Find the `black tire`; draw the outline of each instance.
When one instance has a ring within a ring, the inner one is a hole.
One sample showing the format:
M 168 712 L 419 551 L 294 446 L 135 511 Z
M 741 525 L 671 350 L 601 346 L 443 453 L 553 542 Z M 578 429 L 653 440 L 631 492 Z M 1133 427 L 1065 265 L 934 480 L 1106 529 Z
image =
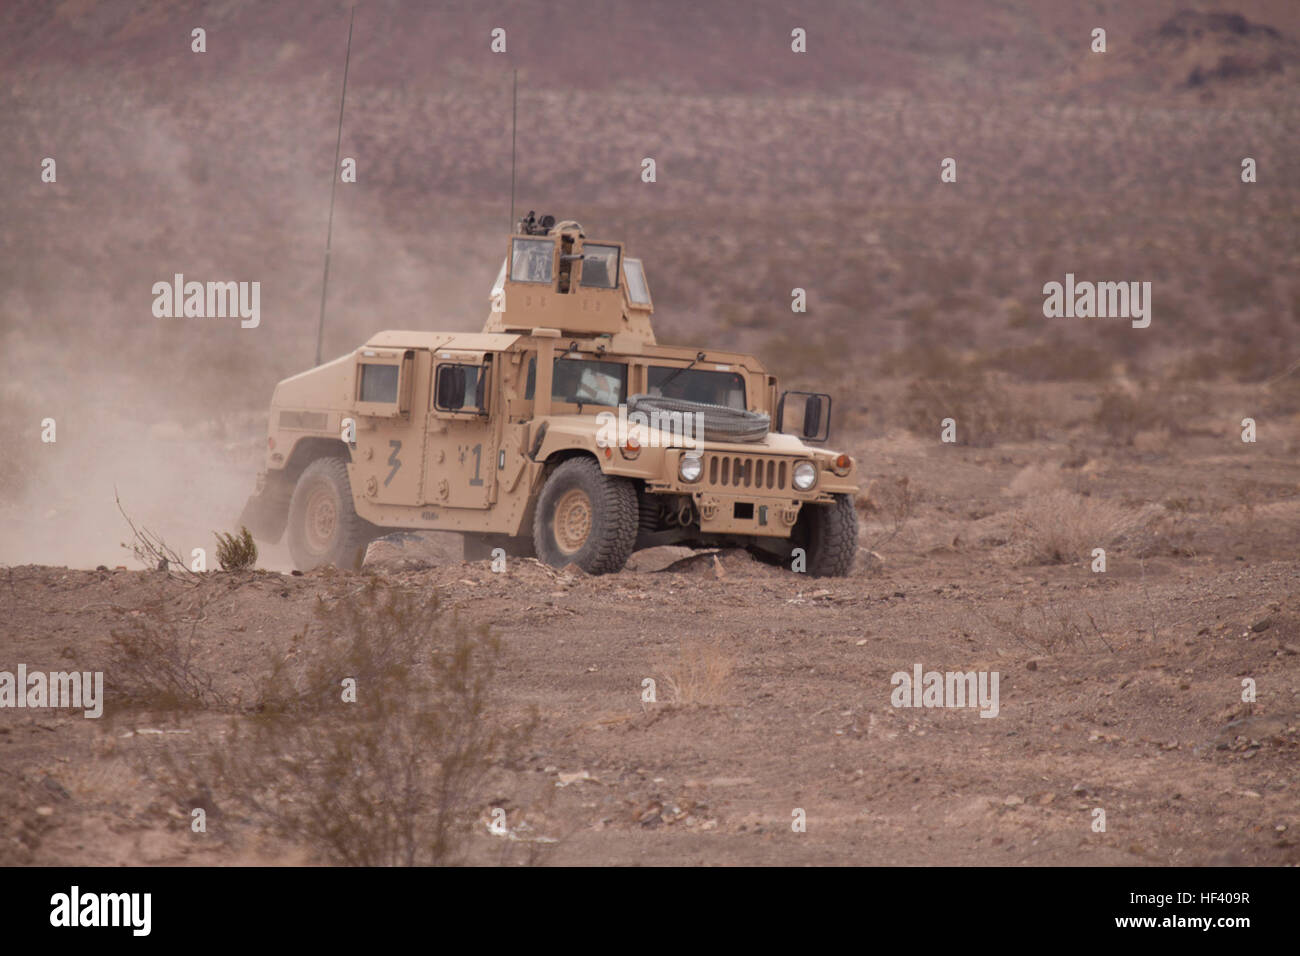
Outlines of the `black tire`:
M 633 551 L 638 530 L 639 516 L 635 486 L 629 480 L 604 475 L 595 459 L 583 456 L 563 462 L 549 476 L 538 499 L 534 519 L 533 539 L 537 556 L 550 566 L 561 567 L 573 563 L 591 575 L 621 571 Z M 559 534 L 556 529 L 557 510 L 561 521 Z
M 359 517 L 355 511 L 345 460 L 333 457 L 317 459 L 309 464 L 298 479 L 290 502 L 288 524 L 288 544 L 295 568 L 304 571 L 327 565 L 353 570 L 360 567 L 368 544 L 382 533 L 382 529 Z
M 848 495 L 836 494 L 831 504 L 805 504 L 797 526 L 802 524 L 804 533 L 801 537 L 808 556 L 808 573 L 815 577 L 846 577 L 852 567 L 858 548 L 858 529 L 857 516 L 852 499 Z

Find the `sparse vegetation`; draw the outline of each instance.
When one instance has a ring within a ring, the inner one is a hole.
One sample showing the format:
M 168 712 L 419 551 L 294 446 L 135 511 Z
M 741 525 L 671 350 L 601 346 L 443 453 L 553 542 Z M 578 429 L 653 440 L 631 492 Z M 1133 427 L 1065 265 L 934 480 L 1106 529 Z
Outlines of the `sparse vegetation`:
M 1011 614 L 981 612 L 981 616 L 996 633 L 1010 637 L 1031 648 L 1048 652 L 1056 652 L 1078 644 L 1087 645 L 1091 643 L 1110 652 L 1114 650 L 1106 636 L 1107 624 L 1104 606 L 1091 601 L 1087 607 L 1080 607 L 1070 604 L 1048 601 L 1018 604 Z
M 724 703 L 730 694 L 730 680 L 734 664 L 734 658 L 715 642 L 683 642 L 677 658 L 659 668 L 663 685 L 668 694 L 665 703 L 681 706 L 710 706 Z
M 1093 548 L 1110 546 L 1134 525 L 1134 514 L 1123 507 L 1103 499 L 1076 494 L 1062 489 L 1031 497 L 1014 518 L 1009 544 L 1017 564 L 1040 564 L 1073 563 L 1089 559 Z
M 198 630 L 209 602 L 209 595 L 201 591 L 184 616 L 168 607 L 163 597 L 128 614 L 123 625 L 110 631 L 110 657 L 104 668 L 109 685 L 114 692 L 139 705 L 164 710 L 189 710 L 225 707 L 227 697 L 216 688 L 214 677 L 198 663 Z
M 263 679 L 255 714 L 234 720 L 220 747 L 185 758 L 173 756 L 164 772 L 174 793 L 218 792 L 277 834 L 308 847 L 325 861 L 348 865 L 438 865 L 458 862 L 484 795 L 483 786 L 493 768 L 510 760 L 534 727 L 531 719 L 509 725 L 492 707 L 492 687 L 501 652 L 499 641 L 484 628 L 468 628 L 444 610 L 436 596 L 383 585 L 373 578 L 358 591 L 319 609 L 320 628 L 298 636 L 287 653 L 275 659 Z
M 907 427 L 915 433 L 929 437 L 939 435 L 942 421 L 951 417 L 956 424 L 956 444 L 989 447 L 999 442 L 1027 440 L 1036 437 L 1038 424 L 1012 400 L 1003 387 L 990 383 L 983 374 L 969 372 L 963 376 L 945 381 L 915 380 L 907 388 L 902 416 Z
M 229 571 L 246 570 L 255 567 L 258 556 L 258 551 L 252 535 L 247 528 L 241 526 L 239 534 L 214 532 L 218 543 L 217 554 L 218 560 L 223 570 Z
M 913 516 L 922 496 L 906 475 L 883 480 L 873 480 L 855 502 L 855 506 L 862 515 L 877 522 L 881 530 L 869 541 L 868 550 L 875 550 L 896 537 L 901 533 Z
M 193 572 L 177 552 L 164 541 L 161 536 L 147 528 L 138 526 L 125 510 L 115 487 L 115 501 L 132 534 L 132 541 L 123 542 L 121 546 L 131 552 L 134 558 L 148 568 L 171 572 L 194 582 L 199 581 L 199 576 Z

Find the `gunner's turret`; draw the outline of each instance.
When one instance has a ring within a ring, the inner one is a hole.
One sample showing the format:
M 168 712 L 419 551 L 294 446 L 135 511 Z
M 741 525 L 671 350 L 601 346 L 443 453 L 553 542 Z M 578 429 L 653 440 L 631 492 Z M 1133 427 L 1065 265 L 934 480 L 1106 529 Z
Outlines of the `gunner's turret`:
M 519 221 L 491 294 L 491 310 L 482 331 L 531 333 L 534 329 L 557 330 L 561 335 L 614 336 L 625 342 L 656 343 L 650 319 L 653 308 L 641 260 L 625 258 L 622 243 L 587 239 L 582 226 L 574 220 L 557 221 L 553 215 L 537 216 L 531 211 Z

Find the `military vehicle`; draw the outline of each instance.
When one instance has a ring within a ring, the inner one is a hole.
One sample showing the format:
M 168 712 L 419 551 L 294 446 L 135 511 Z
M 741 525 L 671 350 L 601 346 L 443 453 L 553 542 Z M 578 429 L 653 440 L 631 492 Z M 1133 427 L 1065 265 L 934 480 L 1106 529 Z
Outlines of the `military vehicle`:
M 777 379 L 752 355 L 657 345 L 651 322 L 653 306 L 643 265 L 614 241 L 588 239 L 580 223 L 530 213 L 520 220 L 493 288 L 488 318 L 482 332 L 383 331 L 349 354 L 278 383 L 271 404 L 265 468 L 240 520 L 258 539 L 275 544 L 286 533 L 296 567 L 358 567 L 370 540 L 398 530 L 436 530 L 462 533 L 466 560 L 489 558 L 496 549 L 598 574 L 619 571 L 634 550 L 659 545 L 742 546 L 764 560 L 818 576 L 844 576 L 857 552 L 855 462 L 847 455 L 811 446 L 828 439 L 831 401 L 825 393 L 779 392 Z

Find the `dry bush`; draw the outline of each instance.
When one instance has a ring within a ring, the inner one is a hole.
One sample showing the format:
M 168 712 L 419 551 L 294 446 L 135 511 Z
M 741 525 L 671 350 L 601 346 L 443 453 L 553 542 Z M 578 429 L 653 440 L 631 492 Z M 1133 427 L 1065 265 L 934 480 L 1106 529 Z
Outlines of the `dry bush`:
M 1148 387 L 1136 392 L 1119 389 L 1111 389 L 1103 393 L 1091 419 L 1092 424 L 1103 430 L 1112 444 L 1135 445 L 1141 433 L 1150 432 L 1155 434 L 1144 439 L 1143 443 L 1170 441 L 1195 433 L 1192 422 L 1206 412 L 1207 398 L 1203 390 L 1184 385 L 1166 383 L 1156 387 Z
M 287 654 L 274 660 L 265 678 L 257 714 L 233 722 L 230 733 L 213 752 L 188 758 L 170 757 L 163 775 L 172 793 L 217 793 L 278 835 L 306 845 L 328 862 L 347 865 L 438 865 L 459 862 L 484 796 L 484 783 L 493 769 L 512 761 L 534 727 L 533 719 L 511 727 L 492 710 L 492 688 L 501 653 L 499 641 L 483 628 L 469 629 L 445 612 L 434 594 L 384 587 L 373 578 L 361 590 L 319 610 L 323 627 L 310 638 L 300 634 Z M 346 701 L 345 680 L 355 680 L 355 701 Z
M 1101 499 L 1079 495 L 1065 490 L 1059 490 L 1031 497 L 1013 519 L 1009 544 L 1018 565 L 1068 563 L 1089 559 L 1094 548 L 1109 546 L 1134 526 L 1135 518 L 1132 512 L 1114 503 Z
M 951 418 L 956 422 L 956 444 L 988 447 L 1000 442 L 1033 439 L 1038 432 L 1035 422 L 1022 411 L 1023 406 L 1011 398 L 1003 387 L 993 384 L 982 374 L 968 372 L 962 376 L 942 381 L 917 380 L 909 384 L 904 400 L 903 419 L 905 426 L 915 433 L 928 437 L 939 436 L 942 419 Z
M 215 689 L 213 676 L 202 669 L 197 662 L 199 623 L 204 620 L 208 597 L 201 592 L 186 620 L 170 609 L 161 597 L 137 610 L 122 627 L 111 630 L 109 658 L 103 668 L 115 693 L 136 704 L 157 709 L 184 710 L 225 707 L 227 698 Z
M 256 564 L 258 552 L 254 539 L 247 528 L 241 526 L 238 536 L 227 533 L 214 532 L 218 543 L 217 552 L 218 561 L 223 570 L 231 571 L 252 569 Z
M 1045 382 L 1072 381 L 1095 381 L 1107 378 L 1111 373 L 1112 359 L 1094 347 L 1057 341 L 1002 348 L 984 360 L 985 367 L 1007 373 L 1022 381 Z
M 1085 608 L 1049 601 L 1039 603 L 1021 603 L 1008 614 L 995 614 L 985 610 L 978 611 L 984 622 L 997 633 L 1011 638 L 1036 650 L 1054 652 L 1077 644 L 1084 645 L 1093 644 L 1114 651 L 1104 635 L 1108 628 L 1104 606 L 1093 603 Z
M 1134 556 L 1141 559 L 1162 555 L 1181 557 L 1194 557 L 1197 553 L 1195 545 L 1196 533 L 1193 516 L 1199 502 L 1192 499 L 1180 497 L 1169 497 L 1159 506 L 1151 506 L 1143 510 L 1141 517 L 1131 536 Z
M 907 476 L 900 476 L 884 480 L 872 480 L 865 492 L 859 495 L 855 501 L 855 507 L 862 516 L 878 523 L 881 530 L 871 540 L 866 549 L 874 550 L 899 535 L 913 517 L 922 498 L 922 493 L 916 489 Z
M 660 666 L 661 680 L 668 694 L 666 703 L 682 706 L 710 706 L 724 703 L 730 692 L 730 679 L 735 661 L 718 643 L 689 643 L 683 642 L 676 660 Z
M 131 543 L 122 542 L 121 546 L 130 551 L 135 559 L 149 568 L 168 572 L 175 578 L 197 584 L 202 576 L 191 570 L 179 554 L 164 541 L 160 535 L 145 527 L 138 526 L 125 510 L 115 486 L 115 501 L 119 511 L 126 522 L 132 534 Z

